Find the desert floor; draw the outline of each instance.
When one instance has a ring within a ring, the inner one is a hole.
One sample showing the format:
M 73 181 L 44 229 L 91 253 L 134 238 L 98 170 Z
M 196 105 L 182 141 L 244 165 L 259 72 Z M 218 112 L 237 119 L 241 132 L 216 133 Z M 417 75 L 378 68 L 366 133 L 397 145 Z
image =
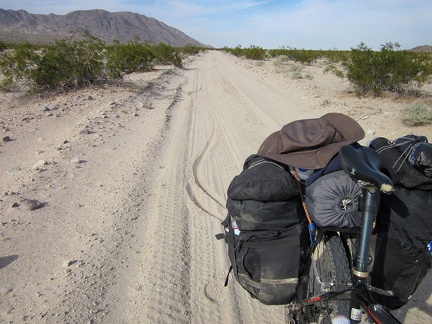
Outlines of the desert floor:
M 358 98 L 353 94 L 347 81 L 325 73 L 322 65 L 305 66 L 293 79 L 293 62 L 276 63 L 272 61 L 256 62 L 236 58 L 220 52 L 210 51 L 189 59 L 183 68 L 159 67 L 153 72 L 127 75 L 124 84 L 89 88 L 43 98 L 23 93 L 0 93 L 0 124 L 4 140 L 0 143 L 0 323 L 284 323 L 284 307 L 266 306 L 253 299 L 232 279 L 226 289 L 223 283 L 229 267 L 225 244 L 213 236 L 222 231 L 221 222 L 225 216 L 226 190 L 232 178 L 240 172 L 245 158 L 256 151 L 265 138 L 288 122 L 298 119 L 319 117 L 328 112 L 345 113 L 357 120 L 367 133 L 362 145 L 377 135 L 392 139 L 411 133 L 432 137 L 432 127 L 411 127 L 402 123 L 398 112 L 409 101 L 393 97 L 379 98 Z M 406 323 L 431 323 L 432 305 L 432 278 L 429 274 L 409 303 L 395 314 Z M 32 199 L 42 204 L 34 207 Z

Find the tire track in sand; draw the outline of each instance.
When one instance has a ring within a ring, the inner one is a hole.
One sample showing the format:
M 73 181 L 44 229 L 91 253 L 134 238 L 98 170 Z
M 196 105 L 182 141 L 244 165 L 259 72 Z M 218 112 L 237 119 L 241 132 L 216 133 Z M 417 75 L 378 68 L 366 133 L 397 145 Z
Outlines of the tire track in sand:
M 196 62 L 196 68 L 190 71 L 192 75 L 188 79 L 192 81 L 187 86 L 187 95 L 181 104 L 192 112 L 188 145 L 188 165 L 185 171 L 187 178 L 188 211 L 190 215 L 191 255 L 191 269 L 192 311 L 194 322 L 199 323 L 215 322 L 244 323 L 270 323 L 283 322 L 283 308 L 265 306 L 254 300 L 231 279 L 228 287 L 222 287 L 229 267 L 225 244 L 221 241 L 216 241 L 213 235 L 221 231 L 220 221 L 225 217 L 226 188 L 232 177 L 233 164 L 237 165 L 240 171 L 245 156 L 252 150 L 249 136 L 250 130 L 247 123 L 240 123 L 235 113 L 242 114 L 244 112 L 233 110 L 238 106 L 237 102 L 241 96 L 235 90 L 232 95 L 223 90 L 227 83 L 224 75 L 217 71 L 214 64 L 225 64 L 213 56 L 219 53 L 209 53 Z

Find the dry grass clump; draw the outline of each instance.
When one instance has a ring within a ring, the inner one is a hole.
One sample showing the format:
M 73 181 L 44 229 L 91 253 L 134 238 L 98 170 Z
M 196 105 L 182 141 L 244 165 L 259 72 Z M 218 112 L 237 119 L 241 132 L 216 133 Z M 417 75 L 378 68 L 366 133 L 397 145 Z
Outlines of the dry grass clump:
M 432 123 L 432 108 L 426 104 L 418 101 L 416 101 L 402 108 L 400 112 L 402 120 L 406 123 L 412 126 L 418 126 L 430 124 Z

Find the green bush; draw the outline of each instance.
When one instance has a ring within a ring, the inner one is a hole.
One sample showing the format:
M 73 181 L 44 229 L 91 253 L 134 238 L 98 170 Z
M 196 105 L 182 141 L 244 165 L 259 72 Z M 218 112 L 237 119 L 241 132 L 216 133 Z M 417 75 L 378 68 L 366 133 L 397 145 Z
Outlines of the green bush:
M 342 78 L 344 77 L 344 73 L 342 69 L 335 64 L 333 63 L 331 63 L 326 66 L 323 72 L 326 73 L 330 72 L 337 76 L 338 77 Z
M 397 44 L 388 43 L 382 46 L 381 51 L 376 52 L 367 47 L 363 42 L 356 49 L 352 49 L 350 59 L 345 62 L 344 65 L 347 71 L 347 78 L 356 87 L 356 92 L 360 95 L 368 94 L 379 95 L 384 91 L 388 91 L 402 94 L 412 89 L 420 87 L 428 78 L 432 72 L 432 61 L 429 55 L 423 53 L 419 53 L 407 51 L 398 51 L 399 45 Z
M 89 85 L 102 81 L 106 79 L 103 74 L 104 63 L 103 62 L 103 42 L 93 36 L 83 40 L 62 39 L 57 41 L 52 45 L 43 50 L 39 61 L 36 68 L 31 71 L 31 77 L 39 90 L 56 90 L 63 91 Z
M 248 59 L 258 60 L 262 60 L 264 59 L 266 55 L 266 51 L 263 48 L 256 46 L 253 45 L 248 48 L 243 50 L 243 55 Z
M 125 44 L 115 43 L 107 49 L 106 58 L 106 67 L 109 77 L 114 79 L 122 76 L 122 74 L 126 74 L 138 71 L 148 71 L 153 69 L 155 56 L 153 51 L 149 45 L 133 41 Z
M 199 53 L 200 52 L 205 50 L 205 48 L 203 48 L 189 44 L 188 45 L 180 48 L 181 53 L 185 54 L 186 55 L 195 55 Z
M 303 79 L 303 76 L 301 72 L 299 71 L 295 71 L 291 73 L 291 78 L 295 80 L 302 79 Z
M 238 57 L 244 56 L 246 59 L 260 60 L 264 59 L 266 56 L 266 50 L 260 47 L 256 46 L 253 45 L 248 48 L 244 48 L 244 49 L 239 45 L 234 48 L 234 49 L 226 47 L 225 46 L 222 50 L 228 53 L 230 53 Z
M 401 117 L 403 121 L 412 126 L 417 126 L 424 125 L 432 123 L 432 108 L 423 103 L 419 102 L 415 102 L 411 104 L 402 108 L 400 114 L 401 112 Z
M 23 43 L 18 46 L 10 52 L 4 54 L 0 59 L 0 69 L 5 78 L 2 85 L 11 85 L 12 83 L 23 82 L 31 82 L 31 76 L 32 72 L 38 65 L 41 58 L 40 54 L 39 54 L 33 50 L 31 44 L 27 43 Z
M 99 81 L 102 75 L 103 65 L 101 52 L 102 48 L 102 42 L 96 38 L 90 37 L 86 39 L 77 41 L 69 38 L 57 41 L 52 45 L 45 48 L 41 51 L 36 51 L 32 45 L 26 43 L 16 47 L 13 51 L 4 55 L 0 60 L 0 67 L 1 71 L 5 77 L 5 84 L 20 82 L 28 83 L 35 91 L 51 91 L 53 90 L 62 91 L 87 85 Z
M 234 48 L 234 49 L 226 47 L 223 48 L 223 52 L 224 51 L 233 55 L 239 57 L 243 55 L 243 50 L 240 45 L 239 45 Z
M 5 51 L 3 50 L 7 49 L 7 44 L 4 42 L 0 40 L 0 52 Z
M 11 89 L 14 84 L 22 83 L 36 91 L 64 91 L 97 83 L 109 81 L 119 78 L 124 74 L 140 71 L 148 71 L 153 69 L 155 63 L 170 63 L 178 67 L 182 67 L 182 49 L 161 43 L 156 45 L 141 43 L 136 39 L 124 45 L 115 40 L 112 45 L 106 46 L 104 42 L 86 32 L 78 39 L 74 39 L 74 34 L 70 37 L 56 41 L 52 44 L 41 48 L 29 43 L 15 45 L 11 51 L 6 52 L 0 56 L 0 71 L 4 77 L 0 86 L 4 90 Z M 196 47 L 188 46 L 183 49 L 185 53 L 194 53 L 200 50 Z
M 285 49 L 278 49 L 276 50 L 269 50 L 268 52 L 271 57 L 285 56 L 294 61 L 297 62 L 304 64 L 313 64 L 315 61 L 323 56 L 325 52 L 324 51 L 310 50 Z
M 168 64 L 166 63 L 172 64 L 177 67 L 181 67 L 183 66 L 182 61 L 180 50 L 173 47 L 169 45 L 162 43 L 157 44 L 151 47 L 155 58 L 156 58 L 157 62 L 157 63 L 164 64 Z

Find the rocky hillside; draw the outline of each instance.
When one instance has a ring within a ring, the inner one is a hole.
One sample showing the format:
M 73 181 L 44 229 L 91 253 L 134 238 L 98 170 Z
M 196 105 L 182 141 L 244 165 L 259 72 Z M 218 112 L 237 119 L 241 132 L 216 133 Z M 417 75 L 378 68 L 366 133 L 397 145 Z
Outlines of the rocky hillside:
M 115 39 L 121 42 L 126 42 L 137 37 L 142 41 L 149 41 L 155 43 L 161 42 L 174 46 L 184 46 L 190 44 L 198 46 L 205 46 L 203 44 L 175 28 L 171 27 L 156 19 L 147 17 L 136 13 L 128 12 L 110 12 L 103 10 L 74 11 L 65 15 L 60 15 L 50 14 L 46 15 L 38 14 L 32 14 L 22 10 L 17 11 L 0 9 L 0 40 L 11 42 L 27 40 L 31 42 L 50 42 L 57 38 L 62 38 L 68 35 L 72 32 L 83 32 L 85 29 L 95 36 L 105 41 L 111 41 Z
M 418 46 L 412 49 L 412 51 L 421 52 L 432 52 L 432 46 L 426 45 L 422 45 L 424 46 Z

